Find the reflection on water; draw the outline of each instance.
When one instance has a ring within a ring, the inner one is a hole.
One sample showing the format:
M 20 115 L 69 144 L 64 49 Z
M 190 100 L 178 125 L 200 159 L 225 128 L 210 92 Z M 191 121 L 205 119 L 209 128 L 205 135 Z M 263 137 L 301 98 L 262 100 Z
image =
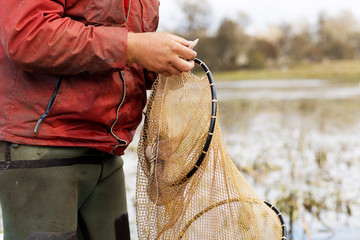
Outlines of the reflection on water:
M 237 89 L 246 88 L 289 88 L 312 87 L 323 87 L 327 85 L 328 81 L 324 80 L 314 79 L 295 79 L 293 80 L 253 80 L 231 81 L 224 81 L 218 82 L 216 83 L 217 87 L 217 89 L 224 88 L 228 88 L 232 89 L 237 88 Z
M 221 82 L 217 82 L 216 85 L 219 95 L 220 100 L 252 99 L 279 99 L 286 100 L 306 98 L 307 99 L 342 99 L 360 97 L 360 86 L 356 84 L 349 86 L 345 86 L 330 84 L 329 81 L 313 79 L 305 79 L 301 80 L 253 80 L 241 81 Z

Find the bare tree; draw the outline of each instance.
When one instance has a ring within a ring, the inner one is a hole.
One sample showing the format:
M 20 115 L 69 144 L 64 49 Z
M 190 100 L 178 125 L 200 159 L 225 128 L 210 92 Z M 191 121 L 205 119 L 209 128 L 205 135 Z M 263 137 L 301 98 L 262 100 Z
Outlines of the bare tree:
M 222 66 L 226 69 L 233 69 L 237 67 L 239 62 L 238 60 L 241 54 L 244 53 L 247 49 L 249 41 L 249 37 L 244 31 L 238 23 L 232 20 L 228 19 L 224 19 L 221 24 L 217 32 L 216 39 L 217 46 L 220 59 L 221 57 Z
M 317 34 L 318 42 L 318 46 L 321 50 L 324 56 L 331 59 L 339 59 L 354 58 L 356 54 L 356 50 L 358 42 L 357 34 L 360 30 L 359 25 L 352 13 L 348 11 L 341 11 L 338 15 L 334 16 L 329 16 L 324 13 L 320 13 L 318 19 L 317 27 L 318 29 Z
M 188 37 L 194 38 L 199 37 L 206 35 L 206 32 L 209 26 L 211 13 L 211 9 L 210 5 L 207 0 L 197 1 L 199 0 L 177 0 L 177 3 L 181 11 L 184 16 L 184 20 L 180 26 L 180 32 Z

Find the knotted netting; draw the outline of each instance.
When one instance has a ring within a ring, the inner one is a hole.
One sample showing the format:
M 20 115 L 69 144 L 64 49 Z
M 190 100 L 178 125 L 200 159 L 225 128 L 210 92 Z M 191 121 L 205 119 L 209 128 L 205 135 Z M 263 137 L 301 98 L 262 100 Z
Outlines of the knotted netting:
M 159 239 L 174 240 L 178 239 L 203 240 L 211 239 L 273 240 L 285 239 L 283 222 L 279 220 L 278 212 L 274 211 L 259 198 L 235 166 L 226 152 L 219 124 L 216 118 L 218 111 L 215 91 L 209 77 L 211 73 L 207 70 L 207 77 L 198 77 L 190 73 L 167 77 L 159 75 L 153 86 L 151 95 L 148 101 L 145 120 L 138 147 L 139 159 L 137 173 L 136 205 L 137 229 L 139 239 Z M 196 59 L 197 63 L 203 64 L 200 60 Z

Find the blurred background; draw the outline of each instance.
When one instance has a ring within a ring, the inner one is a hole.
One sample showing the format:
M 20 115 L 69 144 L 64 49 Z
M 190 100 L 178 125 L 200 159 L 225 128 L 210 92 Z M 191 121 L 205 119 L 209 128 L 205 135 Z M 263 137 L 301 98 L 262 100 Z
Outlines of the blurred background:
M 297 1 L 275 0 L 271 1 L 259 0 L 246 1 L 242 0 L 168 0 L 160 2 L 160 20 L 159 31 L 166 31 L 178 34 L 190 39 L 201 39 L 195 49 L 199 56 L 212 70 L 215 80 L 218 94 L 220 113 L 220 123 L 228 154 L 241 172 L 260 197 L 271 202 L 281 210 L 286 219 L 289 230 L 289 240 L 360 240 L 360 234 L 360 2 L 356 0 L 307 0 Z M 136 169 L 136 140 L 125 156 L 129 182 Z M 130 202 L 134 202 L 134 184 L 128 184 Z M 135 229 L 135 221 L 132 217 L 132 228 Z
M 250 1 L 240 0 L 224 0 L 220 2 L 215 0 L 196 1 L 192 0 L 174 0 L 172 1 L 160 1 L 160 21 L 159 30 L 174 32 L 190 39 L 201 38 L 201 43 L 197 48 L 198 56 L 208 63 L 213 71 L 243 69 L 282 68 L 286 68 L 297 64 L 310 62 L 317 63 L 332 60 L 349 60 L 360 59 L 360 2 L 353 0 L 315 0 L 292 1 L 280 0 L 271 1 L 257 0 Z
M 282 211 L 289 229 L 289 240 L 360 240 L 360 47 L 360 0 L 305 0 L 299 1 L 277 0 L 270 1 L 260 0 L 161 0 L 159 31 L 166 31 L 178 34 L 190 39 L 201 39 L 195 49 L 199 56 L 212 70 L 217 88 L 220 112 L 220 123 L 228 154 L 241 172 L 261 198 L 272 203 Z M 132 239 L 136 239 L 135 195 L 138 134 L 124 156 L 128 196 L 128 205 L 131 225 Z M 2 238 L 0 222 L 0 239 Z

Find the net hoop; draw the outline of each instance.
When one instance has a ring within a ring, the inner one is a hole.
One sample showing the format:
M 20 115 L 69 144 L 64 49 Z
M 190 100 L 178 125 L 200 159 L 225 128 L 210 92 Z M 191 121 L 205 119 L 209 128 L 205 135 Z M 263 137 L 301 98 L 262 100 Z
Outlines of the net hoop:
M 185 182 L 195 174 L 195 173 L 202 163 L 205 157 L 210 146 L 211 141 L 213 136 L 216 120 L 217 114 L 217 96 L 216 92 L 215 83 L 212 75 L 211 72 L 207 66 L 204 62 L 197 58 L 195 58 L 194 62 L 200 66 L 204 71 L 209 81 L 211 92 L 212 103 L 211 112 L 211 116 L 209 129 L 205 144 L 200 155 L 193 168 L 179 181 L 172 184 L 171 186 L 176 186 L 181 184 Z

